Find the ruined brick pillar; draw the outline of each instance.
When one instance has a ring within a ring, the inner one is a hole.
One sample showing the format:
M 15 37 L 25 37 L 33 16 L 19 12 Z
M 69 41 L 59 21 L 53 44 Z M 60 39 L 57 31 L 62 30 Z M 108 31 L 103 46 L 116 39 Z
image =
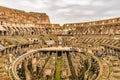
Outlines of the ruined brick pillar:
M 37 61 L 36 58 L 32 58 L 32 66 L 33 72 L 36 72 Z

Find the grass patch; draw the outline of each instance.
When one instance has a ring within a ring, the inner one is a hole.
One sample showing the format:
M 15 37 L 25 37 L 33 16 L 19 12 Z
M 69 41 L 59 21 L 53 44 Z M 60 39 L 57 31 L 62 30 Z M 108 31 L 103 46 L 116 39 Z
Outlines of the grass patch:
M 43 39 L 46 40 L 50 40 L 51 39 L 55 41 L 59 40 L 58 39 L 56 35 L 46 34 L 48 35 L 44 35 Z
M 118 79 L 120 79 L 120 76 L 114 75 L 116 76 L 112 76 Z
M 55 76 L 55 80 L 60 80 L 61 74 L 60 76 L 61 72 L 61 58 L 58 58 L 57 60 L 56 71 Z
M 120 70 L 114 70 L 116 71 L 112 71 L 115 73 L 120 73 Z

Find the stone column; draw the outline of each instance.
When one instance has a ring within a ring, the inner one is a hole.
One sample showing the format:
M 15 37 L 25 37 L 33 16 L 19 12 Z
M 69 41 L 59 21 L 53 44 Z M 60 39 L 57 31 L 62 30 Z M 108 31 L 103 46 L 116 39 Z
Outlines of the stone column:
M 1 54 L 4 54 L 2 55 L 6 54 L 6 49 L 3 51 L 1 51 Z
M 24 66 L 25 70 L 26 80 L 31 80 L 31 74 L 27 66 L 28 64 L 28 60 L 24 60 Z
M 117 50 L 115 48 L 114 53 L 115 51 L 115 55 L 117 55 Z
M 2 55 L 2 51 L 0 51 L 0 58 Z
M 11 54 L 9 54 L 9 60 L 11 64 L 13 61 L 12 59 L 13 55 Z
M 118 50 L 117 52 L 117 56 L 120 60 L 120 50 Z
M 107 54 L 111 54 L 109 52 L 109 48 L 107 46 L 106 48 Z
M 33 72 L 36 72 L 37 68 L 36 70 L 37 63 L 37 59 L 33 57 L 32 60 L 32 66 Z

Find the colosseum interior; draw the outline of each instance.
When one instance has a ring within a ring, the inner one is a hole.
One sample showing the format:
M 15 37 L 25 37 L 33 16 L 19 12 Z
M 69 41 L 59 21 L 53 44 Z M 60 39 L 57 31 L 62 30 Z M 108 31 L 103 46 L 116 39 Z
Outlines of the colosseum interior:
M 23 11 L 9 8 L 0 6 L 0 80 L 120 80 L 120 17 L 116 18 L 89 22 L 65 24 L 62 27 L 58 24 L 51 24 L 49 17 L 46 13 L 28 12 Z

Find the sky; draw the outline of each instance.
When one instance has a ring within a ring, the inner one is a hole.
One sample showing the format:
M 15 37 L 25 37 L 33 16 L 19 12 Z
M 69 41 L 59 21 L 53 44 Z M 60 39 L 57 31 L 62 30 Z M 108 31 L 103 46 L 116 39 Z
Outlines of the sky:
M 120 0 L 0 0 L 0 6 L 3 6 L 16 9 L 23 10 L 29 12 L 38 12 L 47 13 L 45 14 L 49 15 L 51 23 L 57 23 L 63 25 L 61 24 L 68 23 L 73 23 L 86 22 L 98 20 L 113 18 L 120 17 Z

